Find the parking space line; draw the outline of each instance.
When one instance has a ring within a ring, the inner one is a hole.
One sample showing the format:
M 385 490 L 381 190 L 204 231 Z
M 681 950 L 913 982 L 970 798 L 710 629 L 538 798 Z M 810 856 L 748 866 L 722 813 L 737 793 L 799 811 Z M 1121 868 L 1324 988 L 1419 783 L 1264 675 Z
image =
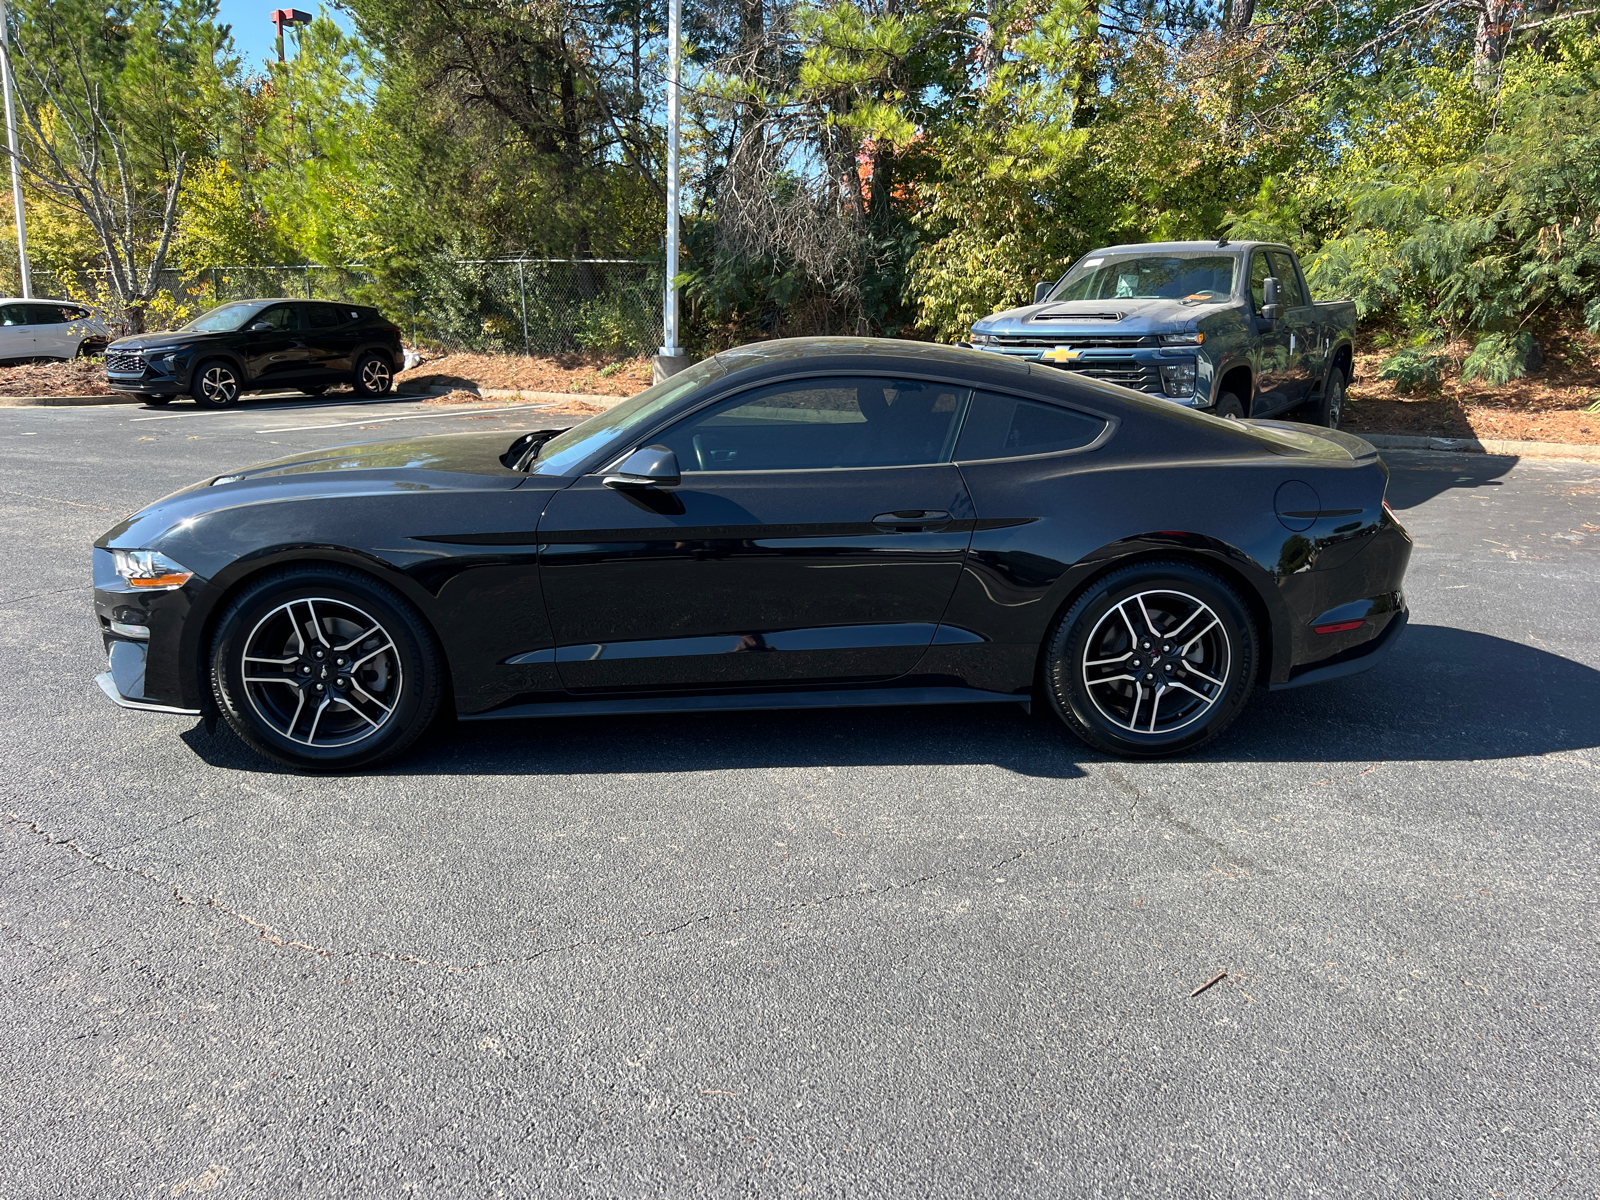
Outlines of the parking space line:
M 554 407 L 553 403 L 519 405 L 496 408 L 478 408 L 436 413 L 428 413 L 359 419 L 345 422 L 319 423 L 288 427 L 277 427 L 255 430 L 258 434 L 291 432 L 308 430 L 337 428 L 345 426 L 418 419 L 439 418 L 486 412 L 505 412 Z
M 251 405 L 249 410 L 221 411 L 197 408 L 191 411 L 169 414 L 131 418 L 129 423 L 159 420 L 202 417 L 214 419 L 219 416 L 243 416 L 275 411 L 313 411 L 336 407 L 357 408 L 368 406 L 383 406 L 427 398 L 420 396 L 396 396 L 387 398 L 377 398 L 365 401 L 353 400 L 326 401 L 319 403 L 289 403 L 262 405 Z

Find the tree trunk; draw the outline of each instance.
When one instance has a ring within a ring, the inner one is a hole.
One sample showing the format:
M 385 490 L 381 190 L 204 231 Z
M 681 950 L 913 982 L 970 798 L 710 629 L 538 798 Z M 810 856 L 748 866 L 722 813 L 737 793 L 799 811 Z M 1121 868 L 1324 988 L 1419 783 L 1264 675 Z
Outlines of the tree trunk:
M 985 85 L 990 82 L 1001 64 L 1004 46 L 1003 32 L 996 28 L 999 19 L 1002 0 L 987 0 L 984 29 L 980 43 L 980 64 Z
M 1475 37 L 1473 67 L 1475 84 L 1481 89 L 1489 90 L 1497 86 L 1510 29 L 1509 0 L 1482 0 Z

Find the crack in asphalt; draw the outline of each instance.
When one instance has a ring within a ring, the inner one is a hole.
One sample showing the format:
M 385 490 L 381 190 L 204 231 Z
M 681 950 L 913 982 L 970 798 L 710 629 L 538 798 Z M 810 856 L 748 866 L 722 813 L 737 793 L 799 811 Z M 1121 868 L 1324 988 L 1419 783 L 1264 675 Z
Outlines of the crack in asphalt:
M 896 883 L 837 892 L 763 909 L 753 904 L 694 916 L 669 927 L 640 934 L 602 939 L 587 939 L 549 946 L 526 954 L 505 956 L 469 964 L 459 964 L 386 950 L 341 950 L 277 935 L 270 925 L 210 897 L 198 901 L 185 895 L 179 887 L 161 879 L 150 869 L 118 865 L 78 844 L 75 839 L 56 837 L 32 819 L 15 812 L 7 812 L 7 820 L 42 839 L 47 845 L 63 847 L 99 868 L 148 880 L 171 892 L 173 903 L 211 909 L 257 929 L 260 939 L 276 947 L 306 951 L 324 958 L 375 959 L 407 965 L 434 967 L 452 973 L 471 973 L 498 966 L 527 964 L 556 953 L 588 948 L 625 945 L 668 936 L 693 926 L 761 911 L 775 916 L 835 902 L 894 893 L 962 873 L 991 872 L 1099 831 L 1099 826 L 1078 830 L 1002 857 L 986 867 L 953 867 Z

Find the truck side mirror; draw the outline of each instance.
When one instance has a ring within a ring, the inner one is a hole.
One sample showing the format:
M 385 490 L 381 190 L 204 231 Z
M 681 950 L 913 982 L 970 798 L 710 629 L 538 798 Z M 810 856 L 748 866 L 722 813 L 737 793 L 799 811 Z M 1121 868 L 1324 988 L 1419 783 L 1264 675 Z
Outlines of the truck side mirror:
M 1269 276 L 1263 280 L 1263 301 L 1261 309 L 1261 317 L 1270 322 L 1275 322 L 1280 318 L 1282 313 L 1280 301 L 1280 280 L 1274 276 Z
M 1035 305 L 1043 303 L 1054 285 L 1053 281 L 1043 280 L 1035 284 L 1033 301 Z

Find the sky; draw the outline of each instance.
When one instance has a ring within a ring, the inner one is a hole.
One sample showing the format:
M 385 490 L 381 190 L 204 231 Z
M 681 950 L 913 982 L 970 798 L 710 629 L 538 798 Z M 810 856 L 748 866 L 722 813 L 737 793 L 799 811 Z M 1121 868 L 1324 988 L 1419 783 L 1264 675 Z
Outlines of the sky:
M 259 67 L 263 60 L 276 58 L 275 27 L 269 19 L 271 12 L 280 7 L 297 7 L 314 15 L 324 11 L 348 31 L 353 27 L 348 15 L 336 9 L 301 0 L 298 4 L 265 0 L 220 0 L 218 23 L 231 25 L 235 44 L 247 70 Z M 292 39 L 286 36 L 286 53 L 292 53 Z

